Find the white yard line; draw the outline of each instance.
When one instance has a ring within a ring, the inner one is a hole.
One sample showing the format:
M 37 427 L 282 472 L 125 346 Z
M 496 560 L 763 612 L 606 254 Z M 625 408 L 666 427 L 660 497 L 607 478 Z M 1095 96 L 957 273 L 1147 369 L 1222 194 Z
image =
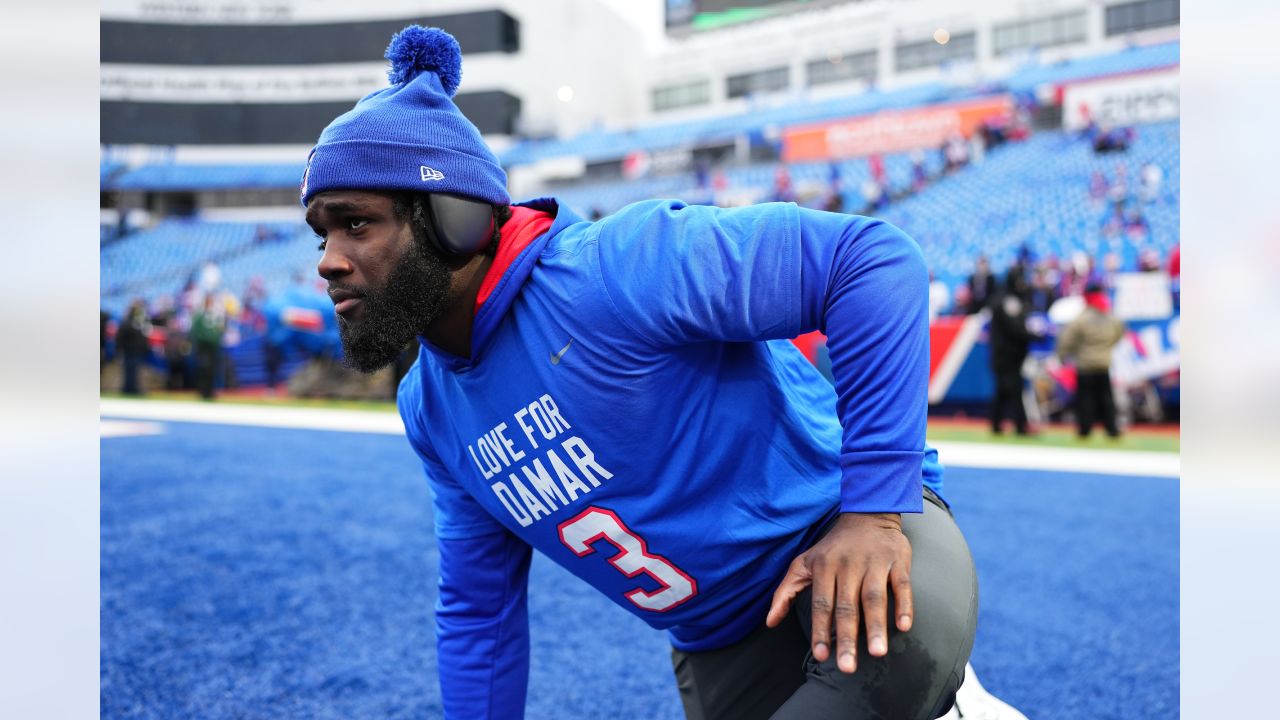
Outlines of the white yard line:
M 100 413 L 102 417 L 222 424 L 265 427 L 344 431 L 389 434 L 403 434 L 403 424 L 398 413 L 372 411 L 254 405 L 147 400 L 103 399 L 100 403 Z
M 265 427 L 359 432 L 400 435 L 405 431 L 398 413 L 372 411 L 148 400 L 104 399 L 100 401 L 101 417 L 137 420 L 190 422 Z M 930 443 L 938 449 L 944 466 L 1085 472 L 1100 474 L 1175 477 L 1180 476 L 1180 457 L 1174 453 L 1054 447 L 1033 447 L 947 441 Z
M 943 466 L 1063 471 L 1118 475 L 1170 477 L 1177 478 L 1180 474 L 1180 456 L 1175 453 L 1057 447 L 1034 447 L 947 441 L 929 443 L 937 448 Z
M 123 437 L 160 434 L 164 432 L 164 427 L 161 423 L 120 420 L 114 420 L 100 419 L 100 436 L 104 438 L 111 437 Z

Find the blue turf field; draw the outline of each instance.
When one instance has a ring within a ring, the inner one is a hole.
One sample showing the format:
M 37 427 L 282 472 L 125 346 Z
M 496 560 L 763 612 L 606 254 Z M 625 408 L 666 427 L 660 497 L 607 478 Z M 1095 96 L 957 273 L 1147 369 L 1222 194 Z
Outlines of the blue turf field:
M 432 627 L 435 563 L 428 490 L 406 440 L 397 436 L 169 423 L 163 435 L 103 439 L 101 494 L 101 709 L 103 718 L 431 718 L 440 716 Z M 1021 708 L 1031 720 L 1174 718 L 1178 713 L 1178 482 L 1167 479 L 954 468 L 947 473 L 947 492 L 978 564 L 983 604 L 973 662 L 987 688 Z M 664 637 L 535 554 L 530 593 L 533 644 L 528 719 L 681 718 Z

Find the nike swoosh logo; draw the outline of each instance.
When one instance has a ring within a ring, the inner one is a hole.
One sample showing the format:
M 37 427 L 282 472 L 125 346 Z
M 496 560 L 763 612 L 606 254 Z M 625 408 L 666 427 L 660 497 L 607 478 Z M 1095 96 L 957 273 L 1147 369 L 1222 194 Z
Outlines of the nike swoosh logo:
M 571 338 L 570 340 L 558 353 L 550 354 L 550 363 L 557 366 L 560 362 L 562 357 L 572 344 L 574 340 Z

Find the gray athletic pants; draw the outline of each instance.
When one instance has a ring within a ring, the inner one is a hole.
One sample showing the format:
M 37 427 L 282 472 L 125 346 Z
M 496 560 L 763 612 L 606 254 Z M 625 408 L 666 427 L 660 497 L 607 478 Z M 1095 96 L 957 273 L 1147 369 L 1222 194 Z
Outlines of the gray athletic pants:
M 847 676 L 836 668 L 834 647 L 827 662 L 817 663 L 810 652 L 811 622 L 811 595 L 808 588 L 797 597 L 785 621 L 777 628 L 760 627 L 738 643 L 721 649 L 695 653 L 671 652 L 677 681 L 687 720 L 855 720 L 930 720 L 946 713 L 953 704 L 975 637 L 978 596 L 976 574 L 968 546 L 945 505 L 926 489 L 923 514 L 903 514 L 903 528 L 913 551 L 911 578 L 915 605 L 914 625 L 908 633 L 896 631 L 892 603 L 889 607 L 889 653 L 880 659 L 867 654 L 865 627 L 860 628 L 856 673 Z

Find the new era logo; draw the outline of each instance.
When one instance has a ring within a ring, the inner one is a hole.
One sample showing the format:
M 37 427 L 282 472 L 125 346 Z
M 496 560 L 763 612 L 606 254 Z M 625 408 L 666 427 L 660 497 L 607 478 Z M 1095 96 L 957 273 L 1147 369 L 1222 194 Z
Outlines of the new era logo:
M 420 166 L 421 180 L 425 182 L 428 181 L 439 181 L 445 178 L 444 174 L 439 171 L 425 165 Z

